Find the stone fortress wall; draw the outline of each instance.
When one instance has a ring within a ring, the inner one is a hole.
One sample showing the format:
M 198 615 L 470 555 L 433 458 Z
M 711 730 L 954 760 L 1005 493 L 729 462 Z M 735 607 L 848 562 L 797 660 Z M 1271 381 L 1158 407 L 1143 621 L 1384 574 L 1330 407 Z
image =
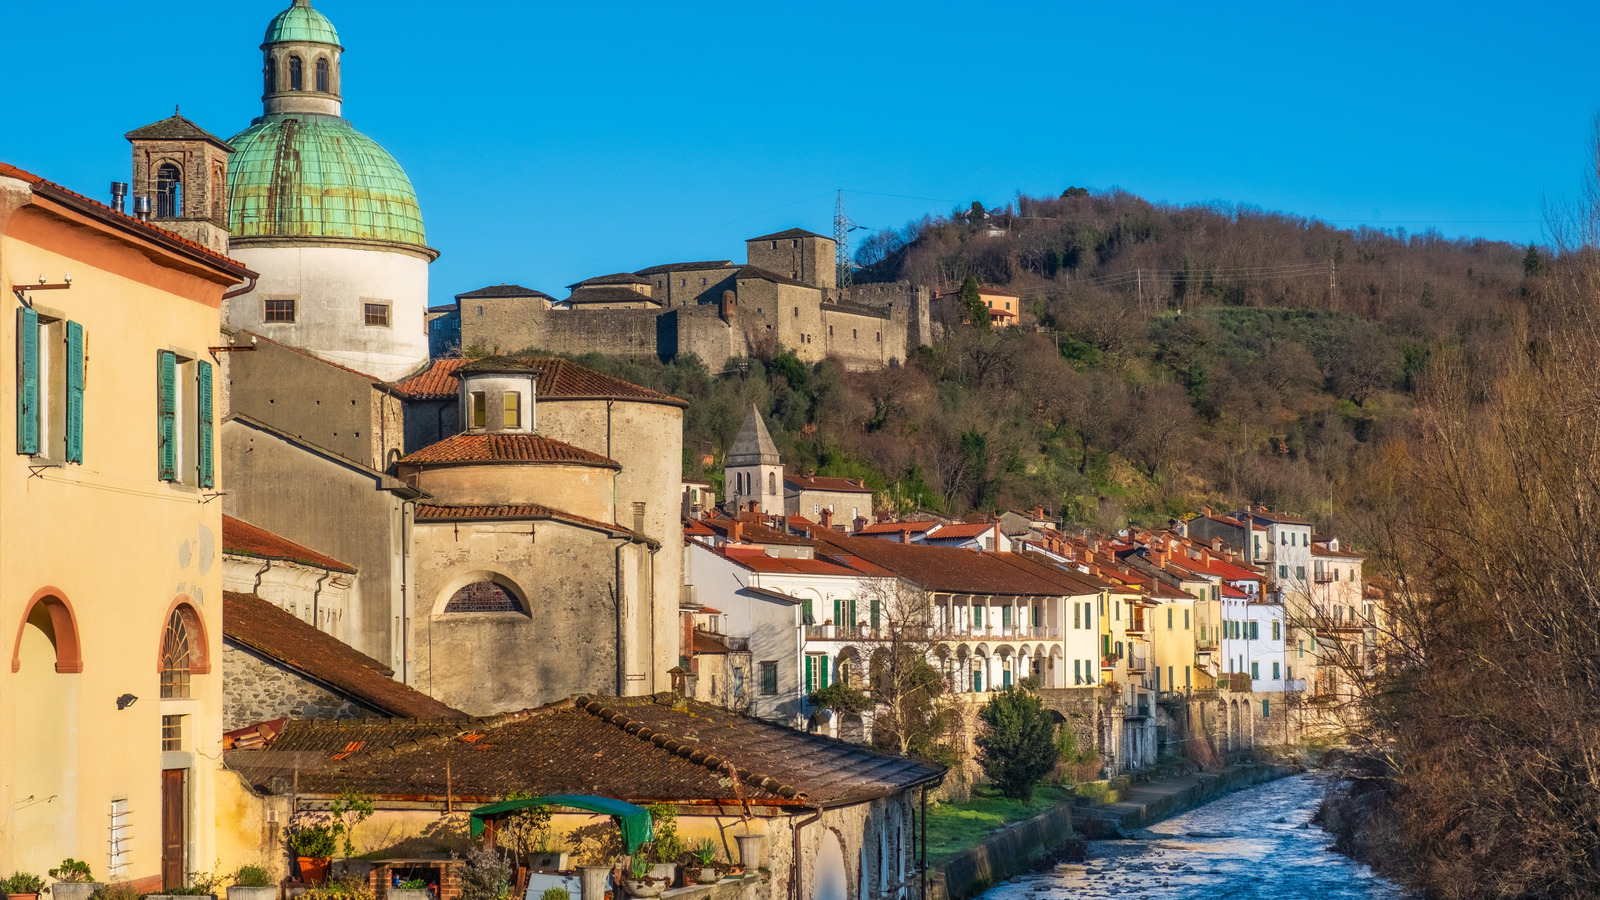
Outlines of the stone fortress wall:
M 723 261 L 659 266 L 636 273 L 651 283 L 639 287 L 656 305 L 645 309 L 563 308 L 544 295 L 458 298 L 461 346 L 496 353 L 599 354 L 629 358 L 655 357 L 665 362 L 692 354 L 717 371 L 730 359 L 791 349 L 806 363 L 833 356 L 850 369 L 872 369 L 902 363 L 913 348 L 932 342 L 930 291 L 908 282 L 862 284 L 843 289 L 835 286 L 831 240 L 818 236 L 748 242 L 749 267 Z M 779 272 L 763 267 L 762 262 L 781 267 Z

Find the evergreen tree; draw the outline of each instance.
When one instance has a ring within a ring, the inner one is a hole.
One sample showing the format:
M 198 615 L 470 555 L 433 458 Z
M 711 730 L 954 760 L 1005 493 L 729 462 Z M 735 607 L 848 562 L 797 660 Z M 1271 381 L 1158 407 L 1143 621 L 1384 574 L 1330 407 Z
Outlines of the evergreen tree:
M 978 713 L 984 728 L 975 741 L 980 751 L 978 760 L 985 774 L 1005 796 L 1026 801 L 1037 783 L 1052 770 L 1061 755 L 1055 741 L 1055 727 L 1038 694 L 1019 686 L 1006 689 L 991 699 Z
M 973 325 L 981 330 L 989 330 L 991 319 L 990 314 L 980 295 L 978 284 L 974 276 L 968 275 L 963 282 L 959 291 L 958 297 L 966 317 Z

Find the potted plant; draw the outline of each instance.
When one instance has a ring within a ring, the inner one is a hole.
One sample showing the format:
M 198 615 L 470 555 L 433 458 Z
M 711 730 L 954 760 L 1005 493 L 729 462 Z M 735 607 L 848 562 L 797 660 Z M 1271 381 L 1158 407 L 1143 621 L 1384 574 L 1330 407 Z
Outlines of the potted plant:
M 544 890 L 541 896 L 541 900 L 571 900 L 570 893 L 566 888 L 558 886 L 553 886 Z
M 643 853 L 636 853 L 630 861 L 628 874 L 623 883 L 624 890 L 632 897 L 641 898 L 658 897 L 670 883 L 670 879 L 653 874 L 655 866 Z
M 418 878 L 402 879 L 386 893 L 389 900 L 430 900 L 432 895 L 426 880 Z
M 226 892 L 227 900 L 277 900 L 277 886 L 266 867 L 245 865 L 239 868 L 233 875 L 233 884 L 227 887 Z
M 652 818 L 654 840 L 648 844 L 650 857 L 655 864 L 651 873 L 653 877 L 665 879 L 668 886 L 675 882 L 679 860 L 685 855 L 685 845 L 678 835 L 676 826 L 677 808 L 667 803 L 653 803 L 646 807 Z
M 694 873 L 693 881 L 698 884 L 712 884 L 719 880 L 719 875 L 715 867 L 716 843 L 709 838 L 698 841 L 693 847 L 691 852 L 699 867 Z
M 216 897 L 217 889 L 222 886 L 224 878 L 210 873 L 191 872 L 188 884 L 166 888 L 159 892 L 146 895 L 146 900 L 160 900 L 160 898 L 171 898 Z
M 16 872 L 4 880 L 0 880 L 0 892 L 4 893 L 9 900 L 37 900 L 38 895 L 45 890 L 44 880 L 33 874 L 22 872 Z
M 90 900 L 142 900 L 142 894 L 129 882 L 115 882 L 113 883 L 102 883 L 90 894 Z
M 333 827 L 325 823 L 298 826 L 290 835 L 289 843 L 297 858 L 301 881 L 308 884 L 322 884 L 326 879 L 330 862 L 336 847 L 336 835 Z
M 69 857 L 63 861 L 59 867 L 49 870 L 50 877 L 56 879 L 56 884 L 51 887 L 51 895 L 58 900 L 87 900 L 101 884 L 94 881 L 89 864 Z
M 740 856 L 740 862 L 746 871 L 753 872 L 761 866 L 761 852 L 764 839 L 764 835 L 747 833 L 735 836 L 735 840 L 739 848 Z

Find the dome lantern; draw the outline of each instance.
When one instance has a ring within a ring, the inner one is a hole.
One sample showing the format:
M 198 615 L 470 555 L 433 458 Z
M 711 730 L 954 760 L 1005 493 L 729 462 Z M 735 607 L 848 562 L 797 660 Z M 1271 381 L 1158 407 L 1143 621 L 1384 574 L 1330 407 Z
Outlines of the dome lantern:
M 289 7 L 276 15 L 269 23 L 262 43 L 264 88 L 263 101 L 265 114 L 310 112 L 337 116 L 341 114 L 340 59 L 343 49 L 336 30 L 330 21 L 311 6 L 309 0 L 295 0 Z

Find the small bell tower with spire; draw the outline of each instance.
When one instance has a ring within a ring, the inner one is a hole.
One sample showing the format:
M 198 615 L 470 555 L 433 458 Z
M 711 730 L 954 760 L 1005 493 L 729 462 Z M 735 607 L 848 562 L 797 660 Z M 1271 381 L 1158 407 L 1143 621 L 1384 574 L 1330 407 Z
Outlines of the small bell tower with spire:
M 755 501 L 759 512 L 775 516 L 784 514 L 784 470 L 776 447 L 758 410 L 753 405 L 726 457 L 725 468 L 725 492 L 731 509 L 735 514 Z
M 172 116 L 124 134 L 132 146 L 132 192 L 136 214 L 147 200 L 151 219 L 164 227 L 219 253 L 228 252 L 228 163 L 234 147 L 181 115 L 176 105 Z

